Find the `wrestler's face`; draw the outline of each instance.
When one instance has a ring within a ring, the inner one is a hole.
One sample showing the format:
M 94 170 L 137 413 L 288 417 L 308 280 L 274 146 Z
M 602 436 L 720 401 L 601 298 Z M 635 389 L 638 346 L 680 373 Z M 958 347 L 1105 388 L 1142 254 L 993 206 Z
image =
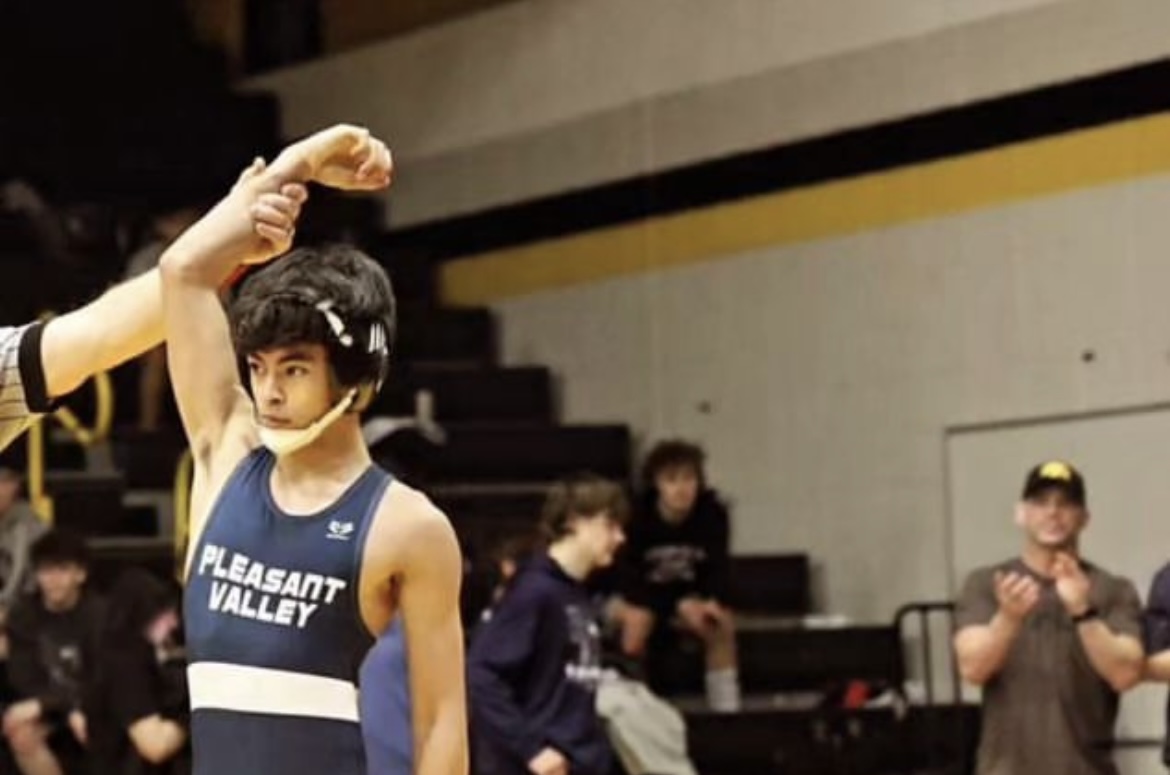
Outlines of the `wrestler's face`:
M 338 398 L 325 347 L 317 343 L 279 347 L 253 353 L 248 356 L 249 377 L 258 420 L 265 427 L 281 429 L 300 429 L 306 427 L 328 412 Z

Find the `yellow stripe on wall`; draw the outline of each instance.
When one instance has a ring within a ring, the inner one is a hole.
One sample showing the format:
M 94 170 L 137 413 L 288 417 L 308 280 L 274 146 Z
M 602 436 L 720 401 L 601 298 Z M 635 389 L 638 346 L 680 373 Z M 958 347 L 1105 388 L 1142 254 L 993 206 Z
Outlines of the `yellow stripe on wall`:
M 1163 172 L 1170 170 L 1170 115 L 1163 114 L 859 177 L 749 198 L 458 259 L 442 266 L 441 285 L 444 300 L 451 304 L 478 305 L 516 296 L 722 258 L 770 246 L 781 246 L 844 235 Z

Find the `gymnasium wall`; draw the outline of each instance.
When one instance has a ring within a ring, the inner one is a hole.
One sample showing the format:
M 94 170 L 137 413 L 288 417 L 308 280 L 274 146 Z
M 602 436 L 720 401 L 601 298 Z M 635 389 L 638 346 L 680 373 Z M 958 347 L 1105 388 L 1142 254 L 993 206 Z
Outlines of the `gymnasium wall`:
M 588 184 L 877 117 L 939 98 L 961 98 L 966 85 L 942 83 L 944 95 L 910 96 L 918 77 L 912 72 L 894 72 L 888 88 L 859 112 L 849 106 L 851 96 L 871 88 L 875 80 L 859 70 L 862 84 L 834 83 L 832 104 L 809 114 L 808 74 L 800 66 L 818 62 L 830 70 L 851 56 L 907 41 L 926 40 L 968 23 L 1007 18 L 1022 11 L 1067 6 L 1070 0 L 979 0 L 975 2 L 823 0 L 587 0 L 522 0 L 438 27 L 250 80 L 246 87 L 277 91 L 282 96 L 286 132 L 301 135 L 341 117 L 367 125 L 392 140 L 401 166 L 392 212 L 396 224 L 421 221 Z M 944 34 L 938 54 L 945 60 L 959 52 Z M 856 80 L 849 72 L 828 73 L 833 82 Z
M 563 377 L 565 415 L 576 420 L 629 420 L 644 439 L 677 433 L 703 440 L 711 453 L 713 478 L 736 498 L 736 547 L 742 551 L 806 549 L 826 565 L 827 607 L 865 618 L 886 618 L 900 602 L 949 594 L 943 449 L 943 430 L 954 425 L 1117 408 L 1162 400 L 1170 393 L 1170 306 L 1165 301 L 1170 275 L 1165 246 L 1170 243 L 1170 175 L 945 218 L 785 247 L 751 250 L 720 260 L 500 302 L 507 362 L 547 362 Z M 987 520 L 1010 520 L 1011 512 L 987 515 Z M 1138 455 L 1165 455 L 1165 449 L 1135 451 Z M 1086 364 L 1081 354 L 1090 348 L 1097 358 Z
M 735 545 L 740 551 L 807 550 L 827 567 L 823 605 L 865 619 L 886 619 L 904 600 L 945 596 L 952 590 L 943 436 L 952 426 L 1122 409 L 1162 401 L 1170 390 L 1170 264 L 1163 255 L 1170 238 L 1170 123 L 1157 84 L 1166 82 L 1170 6 L 1145 0 L 1116 5 L 1080 0 L 962 4 L 966 17 L 947 16 L 937 3 L 902 2 L 888 27 L 864 14 L 877 4 L 857 2 L 849 24 L 829 25 L 821 3 L 775 3 L 809 25 L 763 24 L 764 3 L 738 3 L 729 20 L 659 13 L 651 35 L 634 36 L 599 11 L 618 4 L 547 2 L 514 6 L 257 83 L 282 92 L 291 133 L 345 115 L 391 134 L 403 172 L 389 210 L 401 244 L 431 246 L 452 257 L 443 276 L 449 300 L 494 306 L 500 316 L 505 361 L 549 363 L 561 377 L 568 421 L 629 421 L 643 441 L 674 433 L 698 438 L 710 449 L 712 476 L 736 501 Z M 328 104 L 302 97 L 327 81 Z M 377 89 L 356 86 L 358 72 L 379 80 Z M 626 23 L 640 12 L 623 3 Z

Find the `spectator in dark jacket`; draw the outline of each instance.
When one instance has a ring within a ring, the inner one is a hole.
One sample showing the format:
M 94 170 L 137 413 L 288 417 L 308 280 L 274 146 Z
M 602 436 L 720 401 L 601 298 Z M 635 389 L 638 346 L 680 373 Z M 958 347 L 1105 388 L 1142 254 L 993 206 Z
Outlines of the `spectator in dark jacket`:
M 87 723 L 81 704 L 83 682 L 89 666 L 84 657 L 93 646 L 105 612 L 102 600 L 86 589 L 88 551 L 83 539 L 65 531 L 51 530 L 32 545 L 31 558 L 37 591 L 17 601 L 9 620 L 9 679 L 19 699 L 4 714 L 4 730 L 22 772 L 28 775 L 62 772 L 61 757 L 76 754 L 87 741 Z
M 706 687 L 709 707 L 718 711 L 738 711 L 740 702 L 734 620 L 727 601 L 730 532 L 728 511 L 716 493 L 706 485 L 703 450 L 683 440 L 659 442 L 647 456 L 643 469 L 644 494 L 638 501 L 618 575 L 621 601 L 615 608 L 622 628 L 622 649 L 628 657 L 641 658 L 657 625 L 676 626 L 701 638 L 706 651 Z
M 600 630 L 585 581 L 592 571 L 609 565 L 624 538 L 623 525 L 627 510 L 625 495 L 617 484 L 585 473 L 554 485 L 543 508 L 542 525 L 551 543 L 547 552 L 538 554 L 521 569 L 472 640 L 468 658 L 470 702 L 475 733 L 474 771 L 483 775 L 609 775 L 614 756 L 595 706 L 596 690 L 602 676 Z
M 189 700 L 185 675 L 186 665 L 178 635 L 180 621 L 177 591 L 144 569 L 130 568 L 121 574 L 109 592 L 106 621 L 97 642 L 85 689 L 84 708 L 89 727 L 91 772 L 95 775 L 184 775 L 190 771 L 188 739 Z

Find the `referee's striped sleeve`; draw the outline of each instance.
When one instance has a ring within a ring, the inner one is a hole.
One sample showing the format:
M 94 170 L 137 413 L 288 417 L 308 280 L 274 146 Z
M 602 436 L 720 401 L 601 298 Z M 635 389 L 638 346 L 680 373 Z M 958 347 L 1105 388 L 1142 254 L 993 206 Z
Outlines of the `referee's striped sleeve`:
M 0 327 L 0 450 L 6 448 L 25 431 L 40 414 L 51 407 L 46 391 L 40 348 L 41 324 L 36 323 L 18 327 Z

